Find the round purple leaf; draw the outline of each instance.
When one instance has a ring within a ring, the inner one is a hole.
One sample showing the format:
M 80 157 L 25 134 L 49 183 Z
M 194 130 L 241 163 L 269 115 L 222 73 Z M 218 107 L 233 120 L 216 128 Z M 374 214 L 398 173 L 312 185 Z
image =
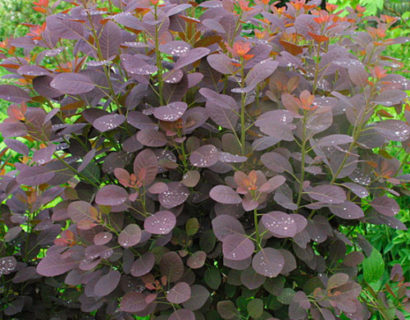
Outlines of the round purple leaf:
M 167 234 L 172 231 L 172 230 L 175 226 L 176 222 L 176 218 L 174 214 L 172 212 L 168 211 L 160 211 L 150 216 L 145 219 L 144 224 L 144 229 L 152 234 Z
M 141 230 L 139 226 L 135 224 L 129 224 L 122 230 L 118 237 L 118 242 L 122 247 L 126 248 L 131 247 L 139 243 L 141 239 Z
M 174 311 L 168 319 L 169 320 L 196 320 L 195 315 L 191 310 L 185 309 L 179 309 L 175 311 Z
M 184 102 L 173 102 L 167 105 L 154 108 L 153 113 L 154 117 L 162 121 L 166 121 L 171 122 L 175 121 L 181 118 L 187 109 L 188 107 L 186 103 Z
M 224 204 L 238 204 L 242 202 L 241 198 L 231 187 L 223 185 L 219 185 L 214 187 L 210 190 L 210 197 L 217 202 Z
M 147 307 L 147 304 L 145 300 L 145 296 L 141 293 L 138 293 L 134 291 L 131 291 L 126 293 L 123 297 L 121 301 L 120 308 L 120 310 L 124 312 L 128 312 L 132 313 L 139 312 L 143 310 Z
M 1 257 L 0 260 L 0 276 L 5 275 L 7 275 L 13 272 L 13 270 L 14 272 L 17 265 L 17 261 L 14 256 L 10 256 L 6 257 Z
M 123 115 L 117 114 L 108 114 L 110 115 L 105 115 L 101 117 L 100 117 L 93 121 L 93 126 L 98 130 L 101 132 L 104 132 L 112 130 L 116 128 L 122 124 L 125 120 L 126 119 Z
M 168 190 L 160 194 L 159 193 L 158 199 L 162 206 L 168 209 L 173 208 L 182 204 L 186 201 L 189 195 L 189 190 L 184 186 L 177 182 L 172 182 L 168 184 Z
M 253 242 L 248 238 L 244 235 L 236 234 L 231 234 L 224 238 L 222 247 L 224 256 L 228 259 L 236 261 L 241 260 L 245 260 L 253 254 L 255 248 Z
M 285 260 L 283 256 L 280 251 L 272 248 L 265 248 L 260 251 L 253 257 L 252 264 L 253 269 L 259 274 L 267 277 L 272 278 L 278 276 L 282 270 L 285 264 Z
M 218 240 L 223 241 L 226 236 L 233 234 L 244 234 L 245 232 L 243 226 L 239 221 L 239 220 L 229 215 L 220 215 L 218 216 L 212 220 L 212 228 L 215 235 Z
M 169 290 L 166 296 L 167 300 L 172 303 L 176 304 L 180 304 L 189 300 L 191 296 L 191 289 L 189 285 L 185 282 L 179 282 L 173 287 Z
M 154 254 L 150 252 L 147 252 L 144 254 L 138 259 L 134 262 L 132 266 L 130 271 L 131 275 L 135 277 L 139 277 L 144 275 L 150 272 L 154 266 L 155 262 L 155 258 Z
M 312 199 L 325 203 L 335 204 L 339 203 L 343 203 L 346 199 L 346 195 L 344 190 L 340 187 L 331 185 L 320 185 L 315 187 L 314 187 L 307 192 Z
M 121 278 L 121 274 L 119 271 L 115 270 L 110 270 L 107 274 L 101 277 L 96 283 L 94 287 L 94 292 L 96 296 L 102 297 L 107 295 L 114 291 L 118 285 Z
M 329 206 L 330 211 L 335 215 L 344 219 L 349 219 L 347 220 L 363 218 L 364 217 L 364 213 L 360 206 L 359 206 L 354 203 L 349 201 L 346 201 L 340 204 L 336 204 Z
M 119 186 L 113 185 L 108 185 L 106 186 L 105 186 L 97 192 L 96 198 L 95 200 L 97 204 L 107 206 L 117 206 L 122 204 L 127 200 L 128 196 L 128 194 L 126 190 Z
M 192 269 L 198 269 L 202 267 L 205 263 L 207 255 L 206 254 L 204 251 L 197 251 L 191 255 L 187 260 L 187 265 Z
M 274 212 L 267 213 L 263 215 L 261 221 L 264 226 L 276 237 L 293 237 L 297 232 L 297 224 L 294 218 L 290 215 L 283 212 L 277 211 L 272 211 Z
M 219 154 L 217 149 L 215 146 L 208 144 L 210 145 L 205 145 L 200 147 L 191 153 L 190 158 L 190 162 L 191 162 L 193 166 L 200 167 L 209 167 L 217 163 L 219 159 Z
M 95 235 L 93 240 L 95 245 L 104 245 L 111 241 L 112 237 L 113 237 L 112 233 L 108 232 L 99 232 L 99 233 Z
M 393 199 L 386 196 L 382 196 L 373 200 L 370 204 L 376 211 L 384 215 L 389 216 L 393 216 L 397 214 L 399 212 L 400 208 L 396 201 Z
M 94 89 L 95 85 L 88 77 L 82 74 L 74 73 L 62 73 L 55 76 L 53 80 L 51 81 L 50 86 L 62 92 L 67 94 L 71 94 L 75 95 L 89 92 Z

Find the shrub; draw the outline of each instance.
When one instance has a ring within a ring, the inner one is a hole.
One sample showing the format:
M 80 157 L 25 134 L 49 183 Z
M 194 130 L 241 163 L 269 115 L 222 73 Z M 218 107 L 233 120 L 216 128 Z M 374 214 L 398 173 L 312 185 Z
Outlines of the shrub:
M 84 312 L 97 319 L 125 319 L 146 315 L 174 319 L 234 319 L 238 318 L 275 319 L 368 319 L 369 312 L 357 280 L 358 266 L 364 258 L 364 277 L 360 282 L 370 288 L 383 277 L 378 254 L 367 241 L 353 233 L 345 236 L 338 230 L 361 223 L 384 224 L 397 229 L 407 228 L 394 217 L 400 209 L 390 194 L 399 195 L 408 178 L 402 171 L 403 165 L 380 150 L 391 140 L 409 148 L 409 125 L 403 121 L 390 119 L 383 106 L 401 110 L 408 84 L 405 78 L 395 73 L 402 64 L 380 53 L 389 45 L 406 42 L 406 38 L 386 39 L 385 32 L 395 21 L 393 17 L 372 18 L 366 32 L 355 30 L 358 23 L 365 23 L 361 6 L 345 17 L 341 17 L 333 5 L 327 11 L 318 11 L 319 1 L 295 1 L 279 9 L 263 0 L 250 7 L 248 1 L 206 1 L 200 4 L 175 1 L 113 1 L 97 4 L 85 1 L 72 1 L 73 9 L 47 16 L 46 24 L 33 29 L 26 37 L 8 40 L 1 65 L 12 73 L 17 85 L 0 85 L 0 98 L 10 101 L 7 118 L 0 126 L 7 147 L 22 155 L 14 170 L 3 174 L 1 184 L 3 234 L 0 263 L 4 311 L 7 316 L 48 318 L 85 318 Z M 405 317 L 394 306 L 384 305 L 382 290 L 375 295 L 382 302 L 383 316 Z M 10 56 L 16 47 L 25 49 L 25 59 Z M 55 68 L 43 64 L 45 56 L 54 59 Z M 396 277 L 402 292 L 406 286 L 400 274 Z M 381 121 L 368 123 L 375 113 Z M 255 26 L 243 31 L 244 22 Z M 400 294 L 403 305 L 408 301 Z

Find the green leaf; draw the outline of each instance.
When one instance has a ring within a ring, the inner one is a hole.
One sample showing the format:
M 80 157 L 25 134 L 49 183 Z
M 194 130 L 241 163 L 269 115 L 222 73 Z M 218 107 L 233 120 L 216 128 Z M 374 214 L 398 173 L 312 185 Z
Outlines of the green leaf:
M 363 266 L 363 270 L 364 280 L 368 283 L 370 283 L 378 281 L 383 275 L 385 269 L 385 265 L 384 261 L 380 252 L 373 248 L 371 255 L 367 258 L 365 258 L 362 264 Z
M 361 5 L 367 8 L 366 9 L 365 15 L 374 15 L 378 12 L 377 11 L 382 9 L 384 4 L 384 0 L 360 0 L 360 5 Z
M 221 275 L 218 269 L 214 267 L 210 267 L 212 268 L 208 268 L 205 272 L 204 277 L 205 282 L 211 289 L 216 290 L 218 289 L 220 285 L 222 280 Z
M 196 234 L 198 232 L 200 225 L 199 227 L 199 222 L 197 218 L 191 218 L 187 220 L 186 225 L 186 232 L 188 236 L 192 236 Z
M 247 308 L 248 314 L 255 319 L 260 317 L 263 313 L 264 305 L 262 300 L 260 299 L 253 299 L 248 303 Z

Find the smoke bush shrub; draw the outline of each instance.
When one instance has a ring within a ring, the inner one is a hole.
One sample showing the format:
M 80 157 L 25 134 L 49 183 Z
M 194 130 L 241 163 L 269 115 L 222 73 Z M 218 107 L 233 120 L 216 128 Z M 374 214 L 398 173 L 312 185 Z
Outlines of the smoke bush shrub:
M 45 7 L 46 24 L 32 28 L 27 36 L 5 42 L 1 65 L 10 72 L 17 85 L 0 85 L 0 98 L 9 101 L 8 118 L 0 126 L 7 147 L 21 155 L 21 161 L 1 177 L 1 216 L 5 238 L 1 248 L 2 305 L 6 316 L 67 319 L 86 318 L 90 311 L 96 319 L 127 319 L 148 314 L 163 319 L 318 319 L 368 319 L 372 311 L 360 296 L 361 287 L 357 281 L 358 266 L 366 255 L 367 274 L 362 282 L 377 281 L 384 272 L 372 265 L 372 245 L 352 233 L 346 236 L 338 231 L 340 226 L 355 226 L 360 222 L 385 225 L 402 230 L 406 227 L 394 217 L 400 209 L 391 195 L 399 195 L 408 178 L 397 159 L 387 157 L 382 147 L 394 140 L 409 148 L 409 124 L 392 118 L 383 107 L 401 109 L 406 96 L 407 80 L 394 72 L 403 67 L 397 60 L 381 55 L 388 45 L 407 42 L 407 38 L 387 39 L 384 32 L 396 22 L 391 16 L 363 18 L 361 6 L 350 10 L 348 17 L 340 17 L 335 6 L 320 11 L 319 1 L 294 1 L 279 9 L 263 0 L 250 7 L 248 1 L 212 0 L 199 4 L 184 1 L 112 0 L 107 3 L 73 0 L 71 9 L 53 14 Z M 24 48 L 26 58 L 12 57 L 15 48 Z M 44 59 L 53 60 L 54 68 L 43 66 Z M 359 23 L 367 27 L 367 32 L 356 30 Z M 376 113 L 381 121 L 368 123 Z

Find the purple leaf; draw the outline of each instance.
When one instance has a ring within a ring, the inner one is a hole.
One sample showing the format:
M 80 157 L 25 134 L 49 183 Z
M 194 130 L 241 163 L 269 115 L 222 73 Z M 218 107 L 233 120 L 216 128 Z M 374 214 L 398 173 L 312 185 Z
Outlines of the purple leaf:
M 243 285 L 250 290 L 253 290 L 259 288 L 264 283 L 266 278 L 260 274 L 255 271 L 251 266 L 247 269 L 242 271 L 240 275 L 240 280 Z
M 80 166 L 78 167 L 78 171 L 80 172 L 85 169 L 88 165 L 93 159 L 95 157 L 96 151 L 95 149 L 91 149 L 84 157 L 82 162 Z
M 230 187 L 223 185 L 219 185 L 214 187 L 210 190 L 210 197 L 217 202 L 225 204 L 238 204 L 242 202 L 242 200 L 240 196 Z
M 99 37 L 99 41 L 102 57 L 104 59 L 108 59 L 118 54 L 122 40 L 122 30 L 114 23 L 110 21 L 104 24 L 103 29 Z
M 201 176 L 201 175 L 198 171 L 192 170 L 190 170 L 184 174 L 183 178 L 184 179 L 180 182 L 187 187 L 194 187 L 199 183 Z
M 233 154 L 226 152 L 219 152 L 218 158 L 220 162 L 227 163 L 240 163 L 245 162 L 247 161 L 247 157 Z
M 317 143 L 317 146 L 324 147 L 334 146 L 339 145 L 347 144 L 353 142 L 353 138 L 351 136 L 340 134 L 333 134 L 335 135 L 330 135 L 320 139 Z
M 255 249 L 253 242 L 248 238 L 244 235 L 238 234 L 232 234 L 224 237 L 223 242 L 222 248 L 224 256 L 228 259 L 236 261 L 246 259 L 252 255 Z
M 172 313 L 168 319 L 169 320 L 194 320 L 196 319 L 195 315 L 191 310 L 185 309 L 178 309 Z
M 163 133 L 154 129 L 141 129 L 137 134 L 137 139 L 142 145 L 150 147 L 161 147 L 166 145 L 167 143 L 167 139 Z
M 150 233 L 153 234 L 167 234 L 171 232 L 175 226 L 176 224 L 176 218 L 174 214 L 172 212 L 168 211 L 160 211 L 146 218 L 144 222 L 144 229 Z
M 227 215 L 220 215 L 218 216 L 212 220 L 212 225 L 213 231 L 215 235 L 218 240 L 223 241 L 225 237 L 229 235 L 236 234 L 243 235 L 245 232 L 243 227 L 241 223 L 235 218 L 231 216 Z
M 261 221 L 265 228 L 266 228 L 276 237 L 282 238 L 295 236 L 298 230 L 296 221 L 292 216 L 283 212 L 277 211 L 272 211 L 274 212 L 267 213 L 263 215 Z
M 361 198 L 364 198 L 368 196 L 369 194 L 368 190 L 364 187 L 360 185 L 353 183 L 347 183 L 349 182 L 345 183 L 342 185 L 349 189 L 356 195 Z
M 39 94 L 48 98 L 55 98 L 63 95 L 63 92 L 54 88 L 50 86 L 50 84 L 53 79 L 53 77 L 49 76 L 38 76 L 32 80 L 33 87 Z
M 210 51 L 210 49 L 201 47 L 202 48 L 197 48 L 191 49 L 188 53 L 183 56 L 179 58 L 175 65 L 173 70 L 177 70 L 182 68 L 199 60 L 206 56 Z
M 218 151 L 216 147 L 210 144 L 206 145 L 204 145 L 200 147 L 191 153 L 190 158 L 189 158 L 192 165 L 198 167 L 209 167 L 217 163 L 219 159 L 219 155 Z
M 159 194 L 158 199 L 162 206 L 168 209 L 176 207 L 184 203 L 188 198 L 189 194 L 189 190 L 184 186 L 177 182 L 172 182 L 168 184 L 168 190 L 164 192 Z
M 18 153 L 28 156 L 29 152 L 29 148 L 22 142 L 18 140 L 12 139 L 5 139 L 4 142 L 7 146 L 8 147 Z
M 128 195 L 127 191 L 123 188 L 119 186 L 113 185 L 109 185 L 105 186 L 97 192 L 96 198 L 95 200 L 97 204 L 107 206 L 117 206 L 122 204 L 127 200 L 128 196 Z
M 97 209 L 92 206 L 88 202 L 82 201 L 76 201 L 68 204 L 67 211 L 68 215 L 75 223 L 80 224 L 82 229 L 87 230 L 85 229 L 90 229 L 95 226 L 98 221 L 98 213 Z
M 62 73 L 55 76 L 53 80 L 50 82 L 50 86 L 62 92 L 63 93 L 75 95 L 81 94 L 89 92 L 95 88 L 95 85 L 86 75 L 77 73 Z
M 121 57 L 121 62 L 125 70 L 131 74 L 141 76 L 146 76 L 150 75 L 154 73 L 158 70 L 156 66 L 148 64 L 146 61 L 134 55 L 126 54 L 122 54 Z
M 178 41 L 171 41 L 164 44 L 161 44 L 159 48 L 161 52 L 174 56 L 180 57 L 186 55 L 191 49 L 191 45 L 185 42 L 186 41 L 182 41 L 176 40 Z
M 112 237 L 113 237 L 112 233 L 108 232 L 100 232 L 94 236 L 93 241 L 95 245 L 104 245 L 111 241 Z
M 400 210 L 399 206 L 395 200 L 386 196 L 382 196 L 373 200 L 370 204 L 376 211 L 384 215 L 389 216 L 393 216 L 397 214 Z
M 188 266 L 192 269 L 198 269 L 204 266 L 207 256 L 205 252 L 203 251 L 197 251 L 191 255 L 187 260 L 187 266 Z
M 236 102 L 232 97 L 227 95 L 219 94 L 212 90 L 205 88 L 199 90 L 200 94 L 206 98 L 206 109 L 209 116 L 216 124 L 228 129 L 234 130 L 239 117 L 237 113 L 238 109 L 238 106 Z
M 380 93 L 373 101 L 373 103 L 374 103 L 386 106 L 394 106 L 394 105 L 402 103 L 407 96 L 405 92 L 401 90 L 393 89 L 391 90 L 385 90 Z
M 187 109 L 188 107 L 186 103 L 184 102 L 173 102 L 167 105 L 158 107 L 153 109 L 153 114 L 158 120 L 172 122 L 177 120 L 181 118 Z
M 269 59 L 264 60 L 255 65 L 248 73 L 245 79 L 246 85 L 245 92 L 249 92 L 255 88 L 258 84 L 262 82 L 266 79 L 273 74 L 273 73 L 277 68 L 279 64 L 277 61 L 273 61 L 270 57 Z
M 155 154 L 151 149 L 145 149 L 139 153 L 136 157 L 133 163 L 134 174 L 143 181 L 139 181 L 144 185 L 149 185 L 154 182 L 155 179 L 158 172 L 158 163 L 157 158 Z
M 41 165 L 49 162 L 52 160 L 53 153 L 56 151 L 57 147 L 55 144 L 50 144 L 46 147 L 41 149 L 36 150 L 34 153 L 33 157 L 33 161 L 34 161 Z
M 34 167 L 26 167 L 21 170 L 19 175 L 17 177 L 17 183 L 25 185 L 34 186 L 47 183 L 48 182 L 55 176 L 54 172 L 49 170 L 47 167 L 41 166 L 36 166 Z
M 143 276 L 151 271 L 155 264 L 155 258 L 154 254 L 150 252 L 146 252 L 139 258 L 134 262 L 131 268 L 130 272 L 132 276 L 137 277 Z
M 409 125 L 402 121 L 398 120 L 393 120 L 389 119 L 391 120 L 387 120 L 375 123 L 374 127 L 376 131 L 383 135 L 386 139 L 394 141 L 404 141 L 410 138 L 410 129 Z
M 173 287 L 168 291 L 166 297 L 169 302 L 176 304 L 180 304 L 189 300 L 191 296 L 191 289 L 189 285 L 185 282 L 179 282 Z
M 235 69 L 236 69 L 233 65 L 230 58 L 224 54 L 212 54 L 207 57 L 207 60 L 210 66 L 214 69 L 223 74 L 231 74 L 235 73 Z
M 367 81 L 369 76 L 363 65 L 357 63 L 356 65 L 350 66 L 348 67 L 348 71 L 350 78 L 355 85 L 361 87 L 365 87 L 368 83 Z
M 63 259 L 61 255 L 57 253 L 52 253 L 54 254 L 49 253 L 46 257 L 42 258 L 36 269 L 37 273 L 43 276 L 50 277 L 54 277 L 65 273 L 71 270 L 77 266 L 78 262 L 73 260 L 70 258 Z
M 149 117 L 137 111 L 132 111 L 128 113 L 127 122 L 134 127 L 141 130 L 144 129 L 154 129 L 157 127 L 156 126 Z
M 286 171 L 292 173 L 293 171 L 292 167 L 289 161 L 281 154 L 277 152 L 267 152 L 269 153 L 264 153 L 261 157 L 261 161 L 266 167 L 274 172 L 281 173 Z
M 329 206 L 330 211 L 335 215 L 344 219 L 349 219 L 347 220 L 355 219 L 359 219 L 364 217 L 364 215 L 363 211 L 360 206 L 359 206 L 354 203 L 349 201 L 345 201 L 345 202 Z
M 17 265 L 17 261 L 14 256 L 9 256 L 5 257 L 0 257 L 0 277 L 4 276 L 2 275 L 7 275 L 15 271 Z
M 271 178 L 259 188 L 259 190 L 260 192 L 271 193 L 285 183 L 286 179 L 284 176 L 278 175 Z
M 140 293 L 133 291 L 128 291 L 123 297 L 120 304 L 120 310 L 124 312 L 135 313 L 135 312 L 139 312 L 143 310 L 147 307 L 147 303 L 145 301 L 145 296 L 141 293 Z
M 139 243 L 141 239 L 142 233 L 140 227 L 136 224 L 129 224 L 122 230 L 118 237 L 118 242 L 122 247 L 127 248 L 131 247 Z
M 18 103 L 23 103 L 28 101 L 31 99 L 28 93 L 22 89 L 13 85 L 0 85 L 0 99 L 3 99 L 11 102 Z
M 110 271 L 99 279 L 96 283 L 94 287 L 94 291 L 95 295 L 101 297 L 109 295 L 111 292 L 115 290 L 119 283 L 121 278 L 121 274 L 119 271 L 115 270 L 110 270 Z
M 2 122 L 4 123 L 0 123 L 0 131 L 2 135 L 4 138 L 15 137 L 19 137 L 27 135 L 27 130 L 26 126 L 22 123 L 18 122 L 17 123 L 9 122 Z
M 167 277 L 168 281 L 171 282 L 175 282 L 179 280 L 183 275 L 184 271 L 184 266 L 182 260 L 179 255 L 175 252 L 171 251 L 164 254 L 161 259 L 160 264 L 160 270 L 162 275 Z
M 101 132 L 104 132 L 112 130 L 118 127 L 125 121 L 125 117 L 123 115 L 117 114 L 111 114 L 100 117 L 93 121 L 93 126 L 98 130 Z
M 278 276 L 282 270 L 285 264 L 285 259 L 280 251 L 272 248 L 264 248 L 256 254 L 254 256 L 252 260 L 252 268 L 259 274 L 271 278 Z
M 273 111 L 269 111 L 264 113 L 256 119 L 255 125 L 260 128 L 263 133 L 271 137 L 277 138 L 279 142 L 281 140 L 290 141 L 294 141 L 293 131 L 296 127 L 292 123 L 294 116 L 290 111 L 286 110 L 275 110 Z M 275 123 L 275 126 L 272 126 L 272 123 Z
M 200 309 L 206 302 L 208 300 L 209 296 L 210 295 L 208 291 L 204 286 L 195 284 L 191 288 L 191 298 L 183 304 L 184 308 L 193 311 Z
M 330 185 L 320 185 L 315 187 L 314 187 L 307 192 L 312 199 L 325 203 L 333 204 L 337 204 L 342 203 L 346 200 L 346 196 L 345 192 L 341 187 Z
M 115 15 L 114 14 L 113 20 L 114 20 L 120 24 L 124 25 L 126 27 L 131 28 L 131 29 L 140 31 L 144 30 L 144 28 L 143 23 L 129 12 L 122 12 Z

